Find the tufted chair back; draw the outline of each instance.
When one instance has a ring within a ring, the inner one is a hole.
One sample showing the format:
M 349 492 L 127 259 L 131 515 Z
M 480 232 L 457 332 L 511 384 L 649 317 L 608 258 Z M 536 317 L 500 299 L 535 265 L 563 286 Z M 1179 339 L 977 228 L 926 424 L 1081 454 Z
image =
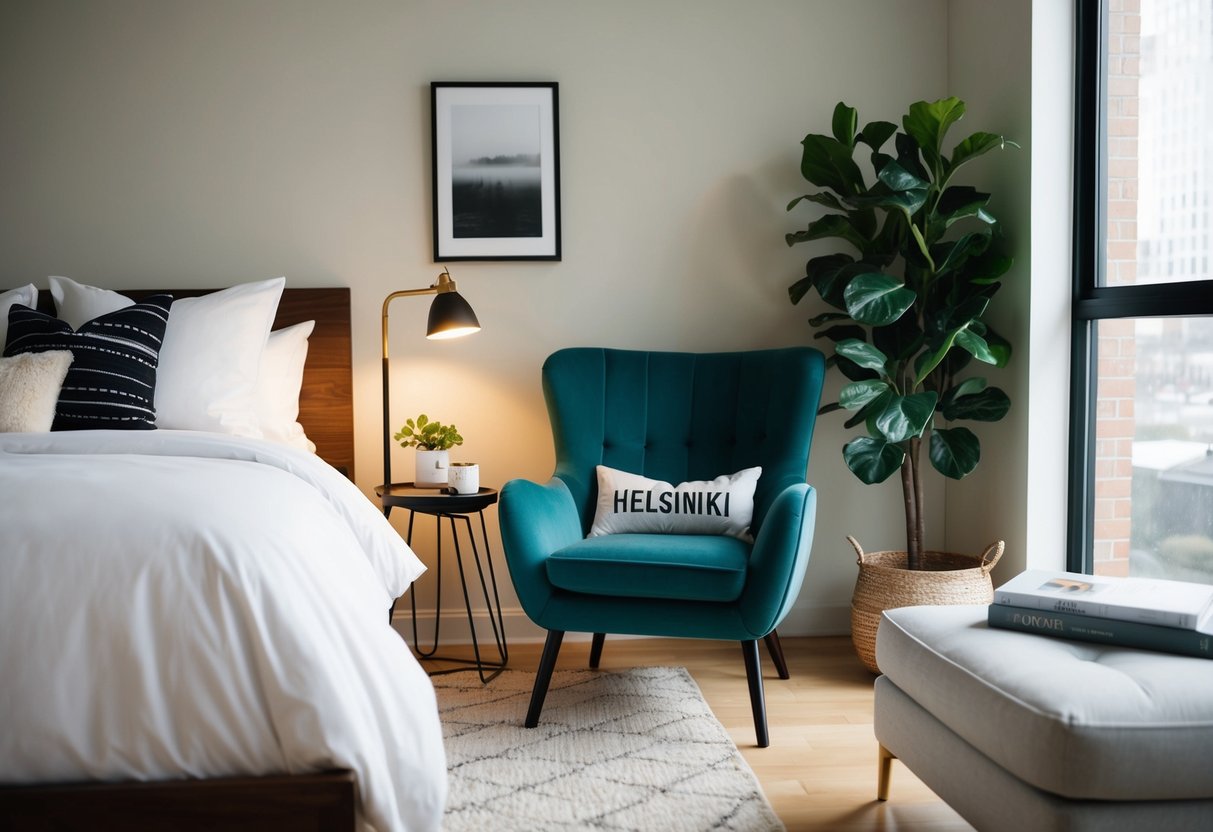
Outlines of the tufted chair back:
M 796 348 L 720 353 L 647 352 L 597 348 L 570 348 L 553 353 L 544 364 L 542 378 L 555 443 L 556 475 L 568 486 L 576 503 L 584 535 L 592 524 L 597 496 L 596 466 L 600 464 L 675 484 L 690 480 L 706 480 L 758 465 L 764 470 L 756 488 L 752 533 L 757 533 L 773 499 L 790 485 L 804 482 L 824 369 L 823 355 L 812 347 Z

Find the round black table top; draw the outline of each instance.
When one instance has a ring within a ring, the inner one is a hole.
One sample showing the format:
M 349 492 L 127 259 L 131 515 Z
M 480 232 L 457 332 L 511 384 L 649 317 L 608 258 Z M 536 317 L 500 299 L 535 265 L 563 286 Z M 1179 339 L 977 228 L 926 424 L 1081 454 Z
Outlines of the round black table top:
M 398 507 L 424 513 L 472 513 L 480 511 L 498 501 L 498 491 L 492 488 L 482 487 L 474 494 L 450 494 L 443 488 L 424 488 L 415 486 L 413 482 L 391 483 L 386 492 L 383 485 L 375 486 L 375 492 L 384 506 Z

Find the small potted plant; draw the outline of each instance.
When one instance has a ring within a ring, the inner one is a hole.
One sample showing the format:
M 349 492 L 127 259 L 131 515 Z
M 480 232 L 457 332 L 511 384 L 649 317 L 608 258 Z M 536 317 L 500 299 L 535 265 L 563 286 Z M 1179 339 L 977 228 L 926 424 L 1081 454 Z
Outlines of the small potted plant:
M 438 421 L 431 421 L 424 413 L 414 419 L 407 419 L 404 426 L 393 437 L 403 448 L 416 447 L 414 486 L 426 488 L 444 488 L 448 485 L 447 474 L 449 463 L 449 448 L 463 444 L 463 438 L 453 424 L 445 425 Z
M 802 176 L 823 190 L 793 199 L 788 211 L 804 201 L 829 210 L 802 230 L 786 235 L 787 245 L 829 239 L 843 241 L 844 248 L 810 258 L 804 275 L 788 289 L 793 304 L 814 292 L 827 307 L 808 321 L 817 334 L 835 345 L 830 362 L 846 379 L 838 402 L 825 405 L 820 412 L 852 411 L 844 426 L 863 430 L 842 448 L 846 465 L 859 480 L 872 485 L 899 474 L 904 500 L 907 550 L 864 554 L 852 537 L 861 565 L 852 607 L 852 633 L 857 652 L 869 669 L 876 670 L 873 644 L 882 609 L 921 603 L 988 603 L 993 597 L 988 573 L 1003 550 L 999 541 L 981 559 L 925 550 L 923 481 L 930 469 L 955 480 L 966 476 L 978 466 L 982 450 L 977 435 L 956 421 L 983 423 L 1001 420 L 1012 404 L 1006 393 L 969 370 L 971 360 L 1001 368 L 1011 359 L 1011 344 L 988 323 L 986 312 L 1013 260 L 1002 252 L 998 224 L 989 207 L 991 195 L 959 182 L 961 167 L 993 150 L 1018 146 L 993 133 L 975 132 L 945 151 L 945 134 L 965 113 L 965 103 L 956 97 L 912 104 L 899 124 L 875 120 L 858 129 L 858 112 L 841 102 L 834 109 L 831 135 L 810 134 L 803 139 Z M 870 184 L 854 155 L 863 152 L 875 177 Z

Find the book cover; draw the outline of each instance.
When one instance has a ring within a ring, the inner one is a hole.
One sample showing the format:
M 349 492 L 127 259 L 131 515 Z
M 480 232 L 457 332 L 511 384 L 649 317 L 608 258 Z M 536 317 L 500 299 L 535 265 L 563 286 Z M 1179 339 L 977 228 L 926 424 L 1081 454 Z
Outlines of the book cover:
M 996 589 L 994 603 L 1075 615 L 1117 619 L 1213 633 L 1213 586 L 1176 581 L 1131 577 L 1094 576 L 1077 573 L 1040 570 L 1027 570 Z
M 988 623 L 990 627 L 1023 631 L 1037 634 L 1110 645 L 1144 649 L 1213 659 L 1213 636 L 1196 631 L 1116 619 L 1100 618 L 991 603 L 988 614 Z

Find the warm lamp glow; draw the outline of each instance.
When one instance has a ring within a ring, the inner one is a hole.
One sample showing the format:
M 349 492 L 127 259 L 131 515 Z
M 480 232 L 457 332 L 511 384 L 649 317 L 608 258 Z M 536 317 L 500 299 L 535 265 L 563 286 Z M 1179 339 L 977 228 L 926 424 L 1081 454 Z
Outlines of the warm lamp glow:
M 480 326 L 462 326 L 445 330 L 427 334 L 427 339 L 432 340 L 444 340 L 457 338 L 472 334 L 480 330 Z
M 387 495 L 391 485 L 390 462 L 392 432 L 389 413 L 390 387 L 388 329 L 388 311 L 390 303 L 398 297 L 426 295 L 434 295 L 427 322 L 427 338 L 433 340 L 443 340 L 461 337 L 479 331 L 481 327 L 472 308 L 456 290 L 456 285 L 445 268 L 435 282 L 428 288 L 396 291 L 388 295 L 382 305 L 382 366 L 384 453 L 384 475 L 383 494 Z

